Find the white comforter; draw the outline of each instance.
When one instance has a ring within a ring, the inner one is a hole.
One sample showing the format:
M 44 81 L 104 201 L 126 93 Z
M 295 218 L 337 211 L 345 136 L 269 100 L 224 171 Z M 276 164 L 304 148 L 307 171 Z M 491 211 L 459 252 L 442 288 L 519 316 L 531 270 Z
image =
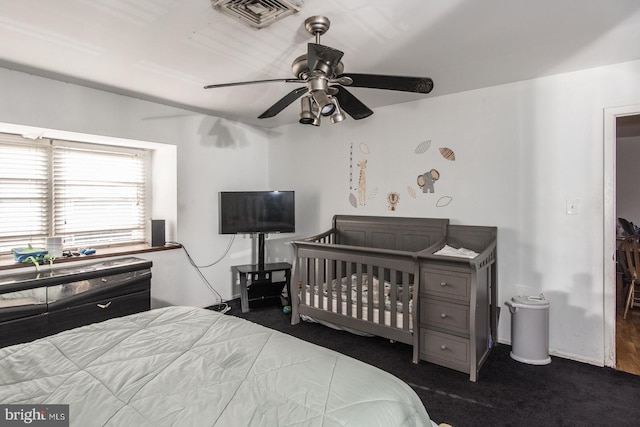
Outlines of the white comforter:
M 4 404 L 69 404 L 71 426 L 302 426 L 433 426 L 421 401 L 407 384 L 386 372 L 335 352 L 235 317 L 197 308 L 168 307 L 86 326 L 29 343 L 0 349 L 0 402 Z

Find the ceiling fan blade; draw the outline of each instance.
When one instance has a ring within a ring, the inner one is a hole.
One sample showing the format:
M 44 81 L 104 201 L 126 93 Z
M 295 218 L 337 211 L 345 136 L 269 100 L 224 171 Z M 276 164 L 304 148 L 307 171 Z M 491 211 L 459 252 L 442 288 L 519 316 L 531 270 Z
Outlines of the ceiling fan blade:
M 363 119 L 373 114 L 373 111 L 371 110 L 353 95 L 343 87 L 339 85 L 333 86 L 337 88 L 338 92 L 334 95 L 337 99 L 341 108 L 354 119 L 357 120 Z
M 368 74 L 343 73 L 336 78 L 347 77 L 351 78 L 354 82 L 349 86 L 368 88 L 410 92 L 421 93 L 429 93 L 433 88 L 433 80 L 429 78 L 416 77 L 396 76 Z
M 293 102 L 299 98 L 308 91 L 307 87 L 300 87 L 290 92 L 270 107 L 257 118 L 261 119 L 273 117 L 279 113 L 289 105 Z
M 204 86 L 204 89 L 228 87 L 246 85 L 266 83 L 274 82 L 297 83 L 305 83 L 305 80 L 295 79 L 268 79 L 266 80 L 260 80 L 240 82 L 229 83 L 217 84 L 212 84 Z
M 340 51 L 330 47 L 314 43 L 308 43 L 307 63 L 309 70 L 320 70 L 329 75 L 333 74 L 333 69 L 339 64 L 344 53 Z

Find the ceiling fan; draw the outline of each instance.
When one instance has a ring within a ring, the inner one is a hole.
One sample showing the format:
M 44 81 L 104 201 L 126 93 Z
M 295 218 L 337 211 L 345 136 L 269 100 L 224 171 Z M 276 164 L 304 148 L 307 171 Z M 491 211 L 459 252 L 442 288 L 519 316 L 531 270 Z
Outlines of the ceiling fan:
M 208 85 L 203 87 L 207 89 L 273 82 L 296 83 L 307 84 L 291 91 L 261 114 L 258 118 L 263 119 L 275 116 L 296 100 L 301 98 L 300 123 L 319 126 L 321 117 L 330 117 L 332 123 L 340 122 L 346 118 L 343 111 L 357 121 L 373 114 L 371 110 L 347 90 L 345 86 L 422 93 L 429 93 L 433 88 L 433 82 L 431 78 L 368 74 L 344 73 L 344 66 L 341 61 L 343 52 L 328 46 L 320 44 L 320 37 L 329 29 L 330 23 L 329 19 L 323 16 L 313 16 L 305 20 L 305 29 L 315 37 L 315 43 L 308 43 L 308 52 L 294 59 L 291 70 L 296 78 L 272 79 Z

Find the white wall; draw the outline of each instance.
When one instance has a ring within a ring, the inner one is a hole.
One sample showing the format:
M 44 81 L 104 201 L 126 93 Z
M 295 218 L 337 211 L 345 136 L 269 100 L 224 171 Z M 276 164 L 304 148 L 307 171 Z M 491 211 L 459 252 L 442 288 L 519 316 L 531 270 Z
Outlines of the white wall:
M 263 132 L 252 127 L 214 117 L 25 74 L 0 68 L 0 122 L 80 133 L 168 144 L 177 148 L 177 210 L 177 224 L 168 224 L 169 237 L 184 244 L 198 265 L 205 265 L 219 258 L 227 247 L 230 237 L 218 235 L 217 193 L 222 190 L 249 189 L 262 189 L 266 182 L 268 169 L 264 162 L 268 151 L 267 137 Z M 185 304 L 204 307 L 216 302 L 216 296 L 208 289 L 188 262 L 182 250 L 150 253 L 141 257 L 153 260 L 152 306 Z M 250 240 L 239 238 L 234 243 L 228 256 L 215 266 L 203 270 L 207 278 L 224 299 L 230 299 L 233 293 L 230 278 L 230 265 L 251 263 L 252 248 Z M 154 178 L 170 176 L 175 186 L 176 169 L 154 170 Z M 160 157 L 171 155 L 174 150 L 161 150 Z M 159 215 L 174 215 L 169 211 L 161 211 Z
M 603 319 L 603 264 L 610 261 L 603 254 L 603 108 L 640 103 L 640 62 L 632 62 L 428 99 L 377 109 L 372 117 L 359 121 L 350 120 L 332 126 L 328 120 L 319 128 L 295 124 L 276 129 L 270 139 L 270 184 L 292 183 L 306 213 L 299 220 L 298 234 L 314 233 L 329 228 L 333 214 L 360 214 L 450 218 L 452 223 L 499 227 L 498 255 L 499 305 L 516 294 L 533 295 L 543 292 L 550 301 L 550 345 L 552 353 L 596 364 L 604 364 L 604 328 L 613 328 L 614 319 Z M 358 178 L 357 160 L 367 159 L 367 204 L 354 208 L 350 203 L 350 144 L 353 148 L 353 184 Z M 416 185 L 417 176 L 434 168 L 442 174 L 433 194 L 423 194 Z M 510 342 L 510 313 L 502 309 L 498 337 L 501 342 Z M 399 193 L 400 201 L 395 212 L 390 211 L 385 198 L 390 191 Z M 455 152 L 455 161 L 446 160 L 439 154 L 438 147 L 447 147 Z M 577 215 L 567 215 L 567 200 L 577 200 Z M 424 154 L 416 154 L 417 145 L 429 139 L 431 146 Z M 446 207 L 436 207 L 437 201 L 444 195 L 453 199 Z M 415 198 L 410 195 L 408 186 L 416 192 Z

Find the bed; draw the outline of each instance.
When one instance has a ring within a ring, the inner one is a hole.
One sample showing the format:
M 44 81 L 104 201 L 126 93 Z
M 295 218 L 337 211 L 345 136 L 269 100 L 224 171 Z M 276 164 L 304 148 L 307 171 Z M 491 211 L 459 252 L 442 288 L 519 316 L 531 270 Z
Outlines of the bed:
M 406 383 L 379 369 L 335 352 L 236 317 L 194 307 L 167 307 L 92 324 L 26 343 L 0 349 L 0 401 L 4 404 L 69 404 L 69 418 L 72 426 L 299 426 L 317 426 L 434 426 L 418 396 Z
M 292 324 L 296 324 L 303 320 L 319 322 L 334 328 L 383 337 L 413 346 L 413 363 L 423 360 L 469 373 L 471 381 L 476 381 L 478 372 L 494 343 L 497 329 L 497 283 L 496 279 L 497 231 L 496 227 L 451 225 L 448 219 L 335 215 L 331 229 L 315 236 L 293 242 L 294 252 L 291 285 Z

